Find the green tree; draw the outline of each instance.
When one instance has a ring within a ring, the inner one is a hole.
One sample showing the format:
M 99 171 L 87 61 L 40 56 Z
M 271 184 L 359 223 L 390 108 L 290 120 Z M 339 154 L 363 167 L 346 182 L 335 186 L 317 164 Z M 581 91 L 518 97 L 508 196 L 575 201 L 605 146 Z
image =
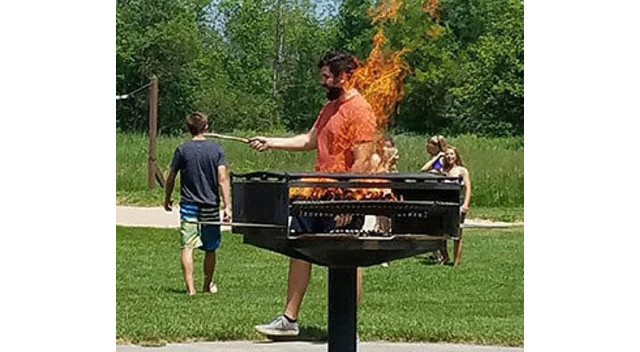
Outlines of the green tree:
M 197 0 L 185 1 L 159 0 L 131 0 L 117 2 L 116 23 L 116 88 L 118 93 L 125 93 L 147 83 L 152 75 L 157 75 L 160 83 L 158 115 L 160 131 L 171 131 L 182 127 L 184 118 L 194 107 L 203 74 L 200 63 L 205 54 L 202 43 L 203 32 L 207 30 L 203 24 L 204 10 L 208 1 Z M 141 93 L 133 100 L 119 102 L 117 106 L 119 128 L 130 130 L 145 130 L 147 125 L 148 103 L 148 95 Z
M 338 49 L 342 49 L 350 51 L 360 58 L 364 59 L 367 57 L 372 48 L 372 38 L 376 31 L 371 24 L 371 19 L 368 15 L 368 11 L 376 2 L 372 0 L 343 0 L 339 8 L 339 14 L 337 20 L 338 25 L 337 40 L 336 45 Z
M 495 136 L 523 134 L 524 88 L 523 3 L 519 0 L 441 0 L 441 20 L 437 23 L 422 11 L 423 0 L 404 0 L 397 22 L 385 24 L 385 32 L 389 40 L 389 49 L 398 50 L 405 48 L 410 50 L 404 58 L 414 71 L 407 78 L 405 99 L 396 118 L 397 126 L 402 130 L 421 133 L 443 133 L 450 134 L 471 133 Z M 355 51 L 362 59 L 367 56 L 375 29 L 367 20 L 368 0 L 345 0 L 340 10 L 339 21 L 339 42 L 345 41 L 347 47 Z
M 475 39 L 467 44 L 466 49 L 459 56 L 460 73 L 456 78 L 455 86 L 450 90 L 451 103 L 446 114 L 453 120 L 450 129 L 492 136 L 524 135 L 524 12 L 523 3 L 519 0 L 504 0 L 502 1 L 477 1 L 478 7 L 484 9 L 483 24 L 477 24 L 477 28 L 485 28 L 485 32 L 470 31 L 459 25 L 453 29 L 462 35 Z
M 310 1 L 302 1 L 295 3 L 291 3 L 285 14 L 285 36 L 282 72 L 280 76 L 278 102 L 282 110 L 283 118 L 287 128 L 294 131 L 306 131 L 314 122 L 320 109 L 326 101 L 324 91 L 320 88 L 318 62 L 325 52 L 334 47 L 336 27 L 332 20 L 320 20 L 315 16 L 316 8 Z

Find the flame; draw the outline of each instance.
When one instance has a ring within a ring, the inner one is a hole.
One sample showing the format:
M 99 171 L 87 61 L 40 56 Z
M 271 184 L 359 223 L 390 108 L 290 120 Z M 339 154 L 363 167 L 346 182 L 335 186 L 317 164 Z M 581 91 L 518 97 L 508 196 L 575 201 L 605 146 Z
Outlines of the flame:
M 410 70 L 408 65 L 402 59 L 403 55 L 408 52 L 408 48 L 395 52 L 385 52 L 382 47 L 388 42 L 381 26 L 373 39 L 374 46 L 365 64 L 356 70 L 352 78 L 351 85 L 360 92 L 370 105 L 375 115 L 376 121 L 376 146 L 375 150 L 381 157 L 384 139 L 390 118 L 398 103 L 404 98 L 405 90 L 403 82 Z
M 390 188 L 358 188 L 316 187 L 294 187 L 290 189 L 289 196 L 290 200 L 359 200 L 382 200 L 397 201 L 398 199 Z M 299 181 L 311 183 L 337 183 L 337 180 L 328 178 L 303 178 Z M 352 182 L 367 183 L 376 183 L 387 184 L 391 182 L 384 179 L 357 179 Z
M 383 0 L 378 3 L 378 6 L 369 10 L 373 25 L 378 25 L 378 31 L 373 39 L 373 47 L 365 63 L 358 68 L 351 79 L 350 86 L 357 89 L 369 103 L 376 117 L 376 131 L 374 152 L 379 156 L 381 162 L 370 164 L 369 173 L 391 172 L 384 167 L 390 165 L 389 154 L 384 152 L 384 138 L 393 113 L 399 108 L 399 103 L 404 99 L 405 93 L 404 81 L 410 70 L 409 65 L 403 61 L 403 57 L 410 49 L 404 48 L 395 52 L 383 49 L 388 40 L 385 36 L 383 26 L 390 21 L 395 22 L 403 4 L 402 0 Z M 440 0 L 423 0 L 422 11 L 428 14 L 434 22 L 426 36 L 433 39 L 440 37 L 444 28 L 438 24 L 440 17 Z
M 444 28 L 439 24 L 440 20 L 440 9 L 441 11 L 439 0 L 423 0 L 422 11 L 428 14 L 433 20 L 433 24 L 429 28 L 425 36 L 430 39 L 436 39 L 440 37 L 444 32 Z
M 410 71 L 410 67 L 403 61 L 403 56 L 410 50 L 404 49 L 395 52 L 383 49 L 388 41 L 384 34 L 383 26 L 387 21 L 397 21 L 398 12 L 402 4 L 402 0 L 382 0 L 377 7 L 368 11 L 372 17 L 372 24 L 378 24 L 378 31 L 373 39 L 373 47 L 366 61 L 354 72 L 349 85 L 359 91 L 372 108 L 376 119 L 376 125 L 375 146 L 371 153 L 376 152 L 382 161 L 376 164 L 372 163 L 369 168 L 369 173 L 376 173 L 387 172 L 390 170 L 384 170 L 384 165 L 388 165 L 383 148 L 385 135 L 390 119 L 398 104 L 405 96 L 404 80 Z
M 422 11 L 428 14 L 435 22 L 439 22 L 440 18 L 440 5 L 439 0 L 425 0 L 422 7 Z
M 384 0 L 379 3 L 378 8 L 373 8 L 369 9 L 369 14 L 372 18 L 372 24 L 378 23 L 382 24 L 390 20 L 396 21 L 397 19 L 398 12 L 402 4 L 402 0 Z

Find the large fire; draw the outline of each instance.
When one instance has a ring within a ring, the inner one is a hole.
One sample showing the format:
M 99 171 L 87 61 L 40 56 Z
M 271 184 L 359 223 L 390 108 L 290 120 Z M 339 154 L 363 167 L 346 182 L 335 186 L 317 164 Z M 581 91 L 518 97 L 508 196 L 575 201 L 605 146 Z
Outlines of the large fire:
M 388 41 L 385 36 L 383 27 L 386 23 L 397 21 L 399 11 L 402 5 L 402 0 L 381 0 L 375 8 L 370 9 L 369 14 L 372 19 L 372 24 L 378 26 L 378 31 L 373 39 L 373 47 L 366 62 L 359 67 L 352 78 L 351 86 L 356 88 L 364 97 L 371 106 L 376 117 L 376 135 L 375 152 L 382 160 L 376 169 L 373 165 L 369 171 L 373 173 L 390 172 L 385 170 L 381 167 L 387 164 L 386 156 L 383 150 L 385 136 L 391 117 L 399 103 L 404 98 L 405 92 L 404 81 L 410 70 L 410 66 L 403 61 L 403 56 L 410 50 L 406 48 L 394 52 L 382 49 Z M 437 24 L 440 18 L 440 8 L 439 0 L 423 0 L 422 10 L 430 16 L 434 22 L 426 36 L 433 38 L 440 36 L 443 28 Z
M 375 151 L 378 155 L 383 156 L 384 137 L 391 117 L 399 101 L 403 99 L 405 94 L 403 80 L 409 72 L 409 66 L 403 62 L 402 57 L 408 50 L 404 49 L 393 53 L 385 52 L 382 47 L 388 42 L 381 26 L 373 39 L 374 46 L 366 63 L 355 72 L 352 79 L 352 85 L 360 92 L 370 105 L 376 117 L 376 136 Z M 369 170 L 373 173 L 385 170 Z
M 376 126 L 375 147 L 373 151 L 383 160 L 377 166 L 371 165 L 369 172 L 374 173 L 389 172 L 381 167 L 386 164 L 385 155 L 383 151 L 384 139 L 390 118 L 399 102 L 404 98 L 404 79 L 410 71 L 409 67 L 403 60 L 403 56 L 409 49 L 405 49 L 395 52 L 382 49 L 388 41 L 384 34 L 383 25 L 389 21 L 396 21 L 402 2 L 401 0 L 384 0 L 379 3 L 377 7 L 369 11 L 373 24 L 379 26 L 378 31 L 373 39 L 373 47 L 366 61 L 356 71 L 352 77 L 350 85 L 358 90 L 370 105 L 376 117 Z

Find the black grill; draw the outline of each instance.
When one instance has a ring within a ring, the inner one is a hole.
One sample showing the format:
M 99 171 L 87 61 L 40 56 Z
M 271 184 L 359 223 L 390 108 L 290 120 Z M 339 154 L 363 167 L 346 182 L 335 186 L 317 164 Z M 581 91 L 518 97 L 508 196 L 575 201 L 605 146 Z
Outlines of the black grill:
M 398 253 L 397 248 L 385 258 L 383 254 L 390 245 L 388 240 L 381 242 L 376 255 L 370 254 L 370 241 L 362 249 L 352 246 L 344 255 L 354 261 L 343 265 L 365 266 L 413 255 L 443 247 L 445 238 L 456 238 L 459 233 L 459 213 L 460 179 L 425 174 L 395 174 L 373 175 L 257 172 L 248 174 L 232 174 L 234 222 L 244 223 L 267 224 L 272 226 L 233 226 L 233 232 L 243 234 L 246 243 L 321 265 L 331 266 L 336 263 L 327 261 L 323 252 L 311 253 L 307 247 L 305 251 L 297 250 L 304 241 L 296 241 L 289 227 L 289 216 L 333 216 L 342 214 L 386 216 L 391 219 L 391 233 L 377 233 L 373 231 L 342 231 L 359 237 L 363 240 L 392 235 L 397 241 L 400 236 L 411 235 L 410 240 L 400 241 L 408 248 L 404 256 Z M 341 188 L 346 190 L 363 189 L 385 189 L 391 191 L 396 200 L 383 199 L 365 200 L 289 199 L 290 188 Z M 342 238 L 322 238 L 331 245 L 348 239 Z M 310 236 L 305 236 L 305 241 L 310 241 Z M 332 182 L 322 181 L 330 178 Z

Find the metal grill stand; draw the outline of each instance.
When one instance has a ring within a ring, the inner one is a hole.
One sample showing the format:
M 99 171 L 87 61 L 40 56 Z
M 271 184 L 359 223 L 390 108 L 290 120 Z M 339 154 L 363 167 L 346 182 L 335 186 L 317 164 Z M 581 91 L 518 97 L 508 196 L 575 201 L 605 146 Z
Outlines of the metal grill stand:
M 328 298 L 328 332 L 329 336 L 328 347 L 328 352 L 356 352 L 357 318 L 357 267 L 329 267 Z

